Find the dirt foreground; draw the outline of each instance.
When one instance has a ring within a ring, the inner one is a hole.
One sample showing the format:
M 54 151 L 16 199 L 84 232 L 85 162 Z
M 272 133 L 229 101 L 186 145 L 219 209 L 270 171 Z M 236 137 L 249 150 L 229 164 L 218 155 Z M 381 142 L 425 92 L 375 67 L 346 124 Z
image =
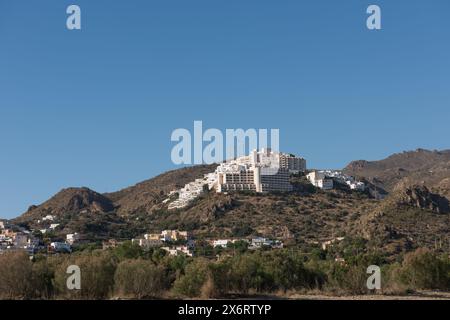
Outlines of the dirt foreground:
M 289 295 L 285 298 L 289 299 L 300 300 L 450 300 L 450 292 L 428 291 L 422 291 L 406 295 L 363 295 L 341 296 L 318 295 L 302 294 L 295 294 Z

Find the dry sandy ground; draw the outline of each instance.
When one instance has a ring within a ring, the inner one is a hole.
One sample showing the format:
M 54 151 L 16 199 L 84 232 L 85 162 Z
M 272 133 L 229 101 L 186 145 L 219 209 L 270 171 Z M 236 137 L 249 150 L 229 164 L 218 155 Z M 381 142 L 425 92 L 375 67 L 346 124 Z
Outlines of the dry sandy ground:
M 331 296 L 323 295 L 293 294 L 288 296 L 287 299 L 304 300 L 450 300 L 450 292 L 426 291 L 422 291 L 416 293 L 402 296 L 390 295 L 368 295 L 346 296 Z

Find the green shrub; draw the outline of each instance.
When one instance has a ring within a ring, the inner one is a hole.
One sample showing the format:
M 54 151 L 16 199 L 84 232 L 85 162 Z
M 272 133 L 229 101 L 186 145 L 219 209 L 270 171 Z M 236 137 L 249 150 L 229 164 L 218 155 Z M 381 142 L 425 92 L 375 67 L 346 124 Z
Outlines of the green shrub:
M 32 285 L 32 263 L 30 260 L 28 255 L 24 252 L 8 252 L 0 255 L 0 264 L 1 268 L 0 277 L 0 298 L 7 299 L 16 299 L 31 298 L 33 290 Z
M 178 295 L 189 297 L 199 297 L 201 294 L 201 290 L 203 286 L 208 278 L 209 274 L 209 263 L 207 259 L 202 258 L 198 258 L 186 266 L 184 275 L 181 275 L 175 282 L 173 286 L 174 293 Z
M 114 278 L 115 286 L 115 291 L 117 294 L 140 299 L 160 296 L 163 291 L 167 288 L 167 281 L 164 269 L 160 266 L 154 265 L 151 261 L 141 260 L 127 260 L 120 263 L 117 267 Z
M 436 253 L 426 249 L 417 249 L 415 252 L 407 254 L 404 259 L 399 275 L 400 281 L 408 286 L 412 289 L 450 289 L 450 263 L 448 258 L 439 257 Z
M 84 299 L 106 299 L 111 293 L 114 286 L 114 276 L 116 265 L 114 258 L 108 253 L 100 251 L 94 251 L 87 254 L 74 255 L 67 257 L 59 264 L 55 271 L 55 288 L 59 297 L 63 298 Z M 79 267 L 81 271 L 81 290 L 67 290 L 67 278 L 70 276 L 66 272 L 69 265 L 75 265 Z
M 273 286 L 273 278 L 265 272 L 262 260 L 261 253 L 255 253 L 236 256 L 232 261 L 231 270 L 232 273 L 230 277 L 232 290 L 236 292 L 247 294 L 250 290 L 254 290 L 260 292 Z
M 143 251 L 141 247 L 137 244 L 130 241 L 125 241 L 125 242 L 116 247 L 113 251 L 115 256 L 117 257 L 121 260 L 128 259 L 135 259 L 139 258 L 143 256 Z
M 44 258 L 38 260 L 33 263 L 32 268 L 32 292 L 31 294 L 33 298 L 44 299 L 49 299 L 53 298 L 54 294 L 54 287 L 53 285 L 55 273 L 55 265 L 48 259 Z
M 330 267 L 327 273 L 326 290 L 328 290 L 340 294 L 364 294 L 368 292 L 367 286 L 366 284 L 368 275 L 366 274 L 367 266 L 357 265 L 346 265 L 338 263 L 333 262 Z
M 273 290 L 276 289 L 286 290 L 291 289 L 298 289 L 313 288 L 319 285 L 323 282 L 323 276 L 316 272 L 312 272 L 306 268 L 303 262 L 304 258 L 303 255 L 296 253 L 281 251 L 272 251 L 266 257 L 264 262 L 265 272 L 273 282 Z

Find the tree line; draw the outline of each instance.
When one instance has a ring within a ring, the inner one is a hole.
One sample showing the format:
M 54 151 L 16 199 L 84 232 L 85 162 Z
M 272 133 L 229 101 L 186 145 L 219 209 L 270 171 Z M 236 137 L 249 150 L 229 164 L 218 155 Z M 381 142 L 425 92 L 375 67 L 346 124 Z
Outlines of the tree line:
M 8 252 L 0 255 L 0 264 L 2 268 L 0 275 L 0 299 L 109 299 L 113 298 L 136 299 L 171 298 L 210 298 L 237 297 L 245 295 L 272 295 L 285 296 L 295 293 L 316 293 L 340 295 L 373 293 L 366 288 L 367 266 L 379 263 L 382 270 L 382 289 L 380 293 L 387 294 L 405 294 L 414 290 L 431 289 L 450 290 L 450 262 L 449 257 L 427 249 L 419 249 L 405 255 L 400 261 L 387 263 L 377 254 L 364 253 L 353 257 L 351 261 L 340 262 L 317 255 L 306 255 L 295 250 L 286 249 L 267 251 L 262 250 L 239 252 L 233 255 L 223 254 L 217 259 L 208 259 L 204 257 L 168 256 L 165 251 L 157 249 L 146 251 L 130 243 L 126 243 L 116 248 L 108 250 L 86 250 L 69 255 L 47 256 L 35 256 L 32 260 L 25 252 Z M 81 271 L 81 290 L 68 290 L 66 283 L 68 276 L 66 270 L 69 265 L 78 265 Z

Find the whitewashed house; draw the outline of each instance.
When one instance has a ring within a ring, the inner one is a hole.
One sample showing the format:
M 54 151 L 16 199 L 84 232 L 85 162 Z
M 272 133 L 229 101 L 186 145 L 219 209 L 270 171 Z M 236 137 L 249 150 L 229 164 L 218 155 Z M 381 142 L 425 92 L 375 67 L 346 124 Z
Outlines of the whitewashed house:
M 307 175 L 307 178 L 314 186 L 324 190 L 328 190 L 333 189 L 333 180 L 327 176 L 322 172 L 317 171 L 313 171 Z

